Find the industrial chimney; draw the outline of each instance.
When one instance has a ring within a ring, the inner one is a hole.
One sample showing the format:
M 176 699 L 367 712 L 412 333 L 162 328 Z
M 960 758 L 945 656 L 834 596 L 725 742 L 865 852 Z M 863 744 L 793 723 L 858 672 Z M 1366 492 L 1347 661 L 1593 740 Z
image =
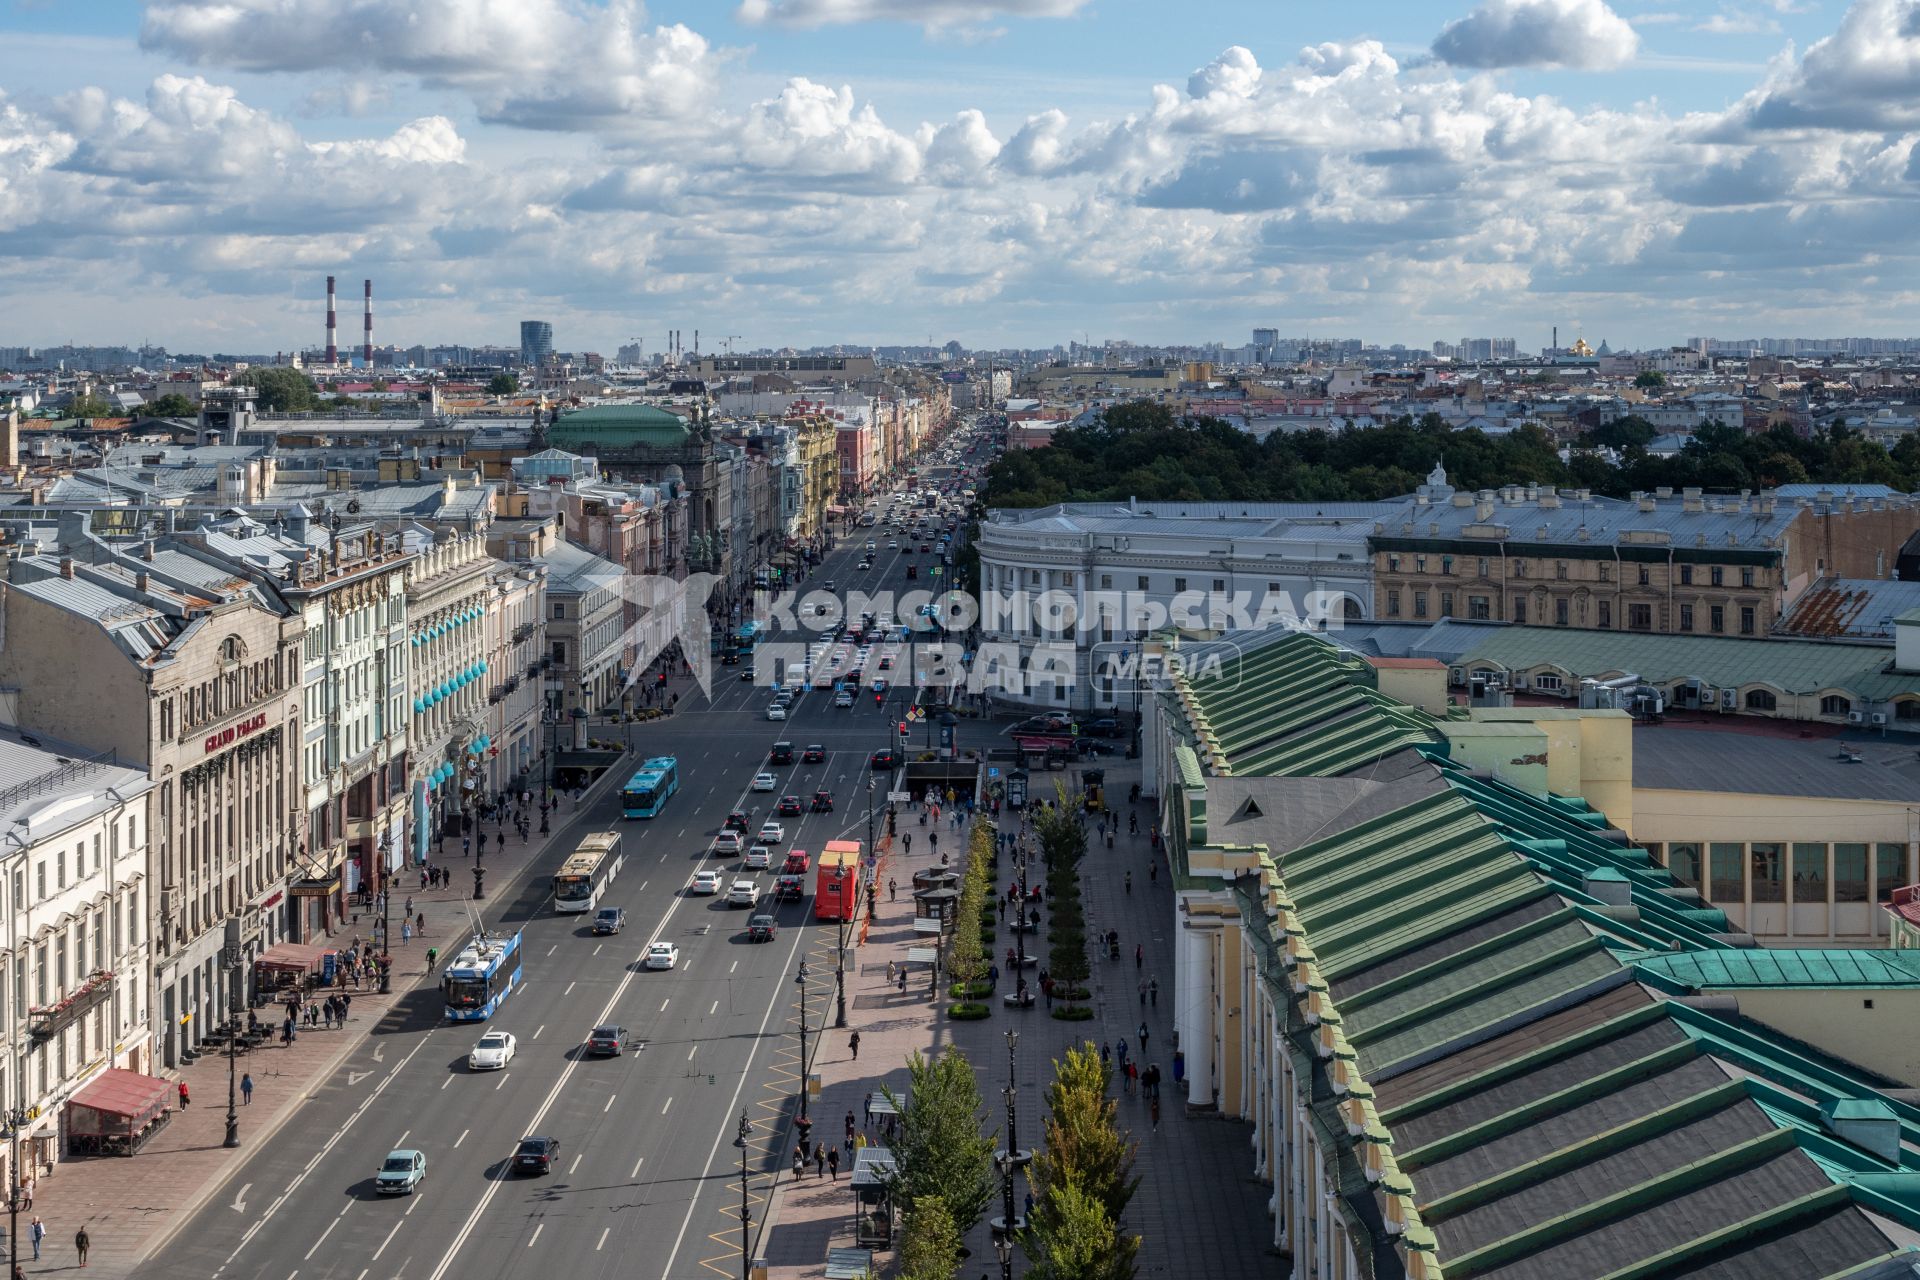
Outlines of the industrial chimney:
M 335 276 L 329 275 L 326 282 L 326 329 L 325 358 L 328 366 L 336 365 L 338 359 L 337 338 L 337 320 L 335 282 Z
M 364 282 L 364 319 L 362 355 L 364 365 L 371 370 L 373 360 L 373 346 L 372 342 L 373 324 L 373 297 L 371 280 L 367 278 Z

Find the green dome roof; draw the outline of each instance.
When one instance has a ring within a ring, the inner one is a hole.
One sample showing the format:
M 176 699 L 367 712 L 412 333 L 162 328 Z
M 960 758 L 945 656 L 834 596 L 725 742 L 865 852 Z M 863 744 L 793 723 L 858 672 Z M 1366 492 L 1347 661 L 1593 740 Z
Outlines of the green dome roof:
M 677 415 L 651 405 L 629 404 L 590 407 L 565 414 L 547 430 L 549 442 L 563 448 L 586 443 L 615 447 L 630 445 L 677 447 L 686 443 L 690 434 L 687 422 Z

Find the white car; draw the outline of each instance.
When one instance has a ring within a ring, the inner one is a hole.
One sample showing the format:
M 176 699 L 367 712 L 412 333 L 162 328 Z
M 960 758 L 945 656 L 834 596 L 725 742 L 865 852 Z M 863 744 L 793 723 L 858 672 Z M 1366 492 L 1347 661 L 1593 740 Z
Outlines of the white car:
M 719 834 L 714 841 L 713 850 L 717 855 L 730 855 L 739 853 L 743 846 L 741 833 L 731 830 L 727 830 Z
M 751 907 L 755 904 L 758 894 L 757 881 L 747 878 L 740 878 L 733 881 L 727 895 L 727 902 L 730 907 Z
M 696 873 L 691 885 L 691 893 L 698 895 L 713 895 L 719 893 L 722 887 L 722 878 L 719 872 L 711 870 L 704 870 Z
M 754 792 L 771 792 L 777 789 L 777 780 L 774 774 L 767 772 L 762 772 L 755 775 L 752 781 L 750 790 Z
M 745 868 L 764 870 L 770 866 L 771 860 L 771 851 L 769 847 L 763 844 L 755 844 L 749 848 L 745 856 L 744 863 Z
M 888 544 L 888 549 L 893 550 L 897 550 L 899 545 L 897 539 L 889 539 Z
M 776 704 L 769 707 L 766 712 L 765 718 L 769 721 L 785 721 L 787 717 L 787 712 L 785 707 Z
M 783 843 L 785 839 L 784 825 L 778 822 L 770 821 L 763 824 L 756 838 L 759 843 L 771 846 Z
M 851 692 L 843 689 L 835 695 L 833 706 L 837 709 L 850 709 L 854 704 Z
M 670 970 L 676 968 L 678 957 L 678 945 L 668 942 L 654 942 L 649 947 L 644 960 L 644 967 L 650 970 Z
M 870 552 L 877 550 L 876 541 L 869 539 L 865 545 L 865 549 Z
M 490 1031 L 483 1036 L 469 1053 L 468 1066 L 471 1071 L 495 1070 L 504 1069 L 513 1058 L 516 1047 L 515 1038 L 511 1034 L 499 1031 Z

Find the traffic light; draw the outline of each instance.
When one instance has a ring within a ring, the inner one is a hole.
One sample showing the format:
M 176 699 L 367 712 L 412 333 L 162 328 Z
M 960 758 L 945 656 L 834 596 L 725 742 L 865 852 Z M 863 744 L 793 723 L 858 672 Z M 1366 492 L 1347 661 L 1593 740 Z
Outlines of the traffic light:
M 908 739 L 910 731 L 908 723 L 902 720 L 898 727 L 899 736 L 903 742 Z

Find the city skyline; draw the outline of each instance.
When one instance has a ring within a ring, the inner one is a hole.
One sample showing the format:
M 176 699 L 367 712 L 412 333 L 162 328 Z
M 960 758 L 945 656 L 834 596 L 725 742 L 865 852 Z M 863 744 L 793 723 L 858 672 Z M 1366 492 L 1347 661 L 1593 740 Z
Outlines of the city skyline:
M 1076 336 L 1155 343 L 1241 342 L 1253 326 L 1420 346 L 1495 331 L 1537 350 L 1553 327 L 1622 348 L 1674 345 L 1693 333 L 1911 333 L 1917 298 L 1905 228 L 1920 181 L 1920 2 L 1624 4 L 1589 0 L 1505 0 L 1294 15 L 1278 35 L 1250 3 L 1213 4 L 1163 34 L 1146 0 L 754 0 L 736 5 L 539 3 L 459 7 L 339 0 L 302 6 L 114 1 L 84 8 L 15 4 L 0 19 L 21 59 L 0 94 L 0 224 L 12 249 L 0 271 L 0 345 L 152 341 L 176 350 L 301 350 L 322 342 L 321 280 L 373 278 L 381 298 L 376 343 L 514 344 L 521 319 L 551 320 L 557 348 L 609 352 L 639 336 L 655 352 L 670 328 L 741 348 L 956 339 L 969 348 L 1050 346 Z

